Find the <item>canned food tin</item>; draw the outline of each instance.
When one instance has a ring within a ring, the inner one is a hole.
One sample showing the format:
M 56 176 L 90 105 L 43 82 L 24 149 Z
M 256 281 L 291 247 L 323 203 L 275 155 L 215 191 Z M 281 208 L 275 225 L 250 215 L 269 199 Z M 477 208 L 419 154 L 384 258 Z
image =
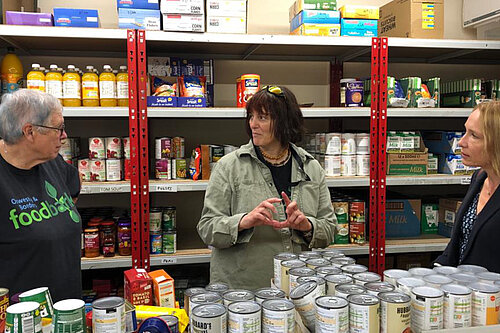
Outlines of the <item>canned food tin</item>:
M 293 290 L 299 283 L 298 283 L 297 279 L 304 277 L 315 276 L 316 273 L 315 270 L 307 267 L 301 267 L 299 268 L 294 268 L 289 270 L 289 290 Z
M 421 287 L 425 286 L 425 281 L 422 280 L 424 279 L 413 277 L 404 277 L 406 278 L 401 278 L 397 280 L 397 286 L 396 286 L 398 291 L 406 294 L 410 296 L 411 296 L 411 290 L 415 287 Z
M 342 274 L 342 270 L 340 268 L 333 266 L 320 266 L 322 267 L 317 267 L 315 270 L 315 274 L 324 278 L 327 275 Z
M 476 276 L 479 280 L 479 282 L 494 284 L 495 281 L 500 281 L 500 275 L 499 273 L 489 272 L 480 272 L 482 273 L 477 273 Z
M 340 257 L 342 258 L 338 258 L 331 260 L 331 262 L 332 266 L 340 268 L 345 265 L 348 265 L 355 264 L 355 259 L 354 259 L 350 257 Z
M 262 333 L 268 333 L 295 332 L 295 309 L 294 303 L 286 299 L 268 299 L 263 301 L 262 306 Z
M 61 143 L 61 147 L 60 148 L 59 153 L 63 158 L 65 161 L 70 160 L 75 156 L 73 151 L 72 148 L 72 143 L 69 137 L 67 139 L 62 141 Z
M 161 232 L 162 212 L 161 208 L 151 208 L 150 213 L 150 232 Z
M 434 272 L 432 269 L 419 267 L 415 267 L 408 270 L 409 273 L 414 277 L 418 277 L 422 278 L 427 275 L 431 275 L 435 273 Z
M 234 290 L 230 290 L 223 294 L 223 303 L 226 307 L 235 302 L 242 301 L 253 301 L 255 300 L 255 296 L 253 292 L 247 290 L 241 289 L 232 289 Z
M 340 93 L 341 106 L 350 107 L 358 107 L 363 106 L 363 89 L 364 83 L 363 81 L 359 81 L 355 79 L 341 79 L 340 84 L 341 88 Z
M 158 316 L 158 317 L 166 322 L 169 329 L 170 329 L 170 333 L 179 333 L 179 320 L 176 316 L 172 315 L 164 315 L 162 316 Z
M 320 252 L 320 253 L 323 258 L 329 259 L 329 260 L 338 258 L 346 256 L 345 255 L 345 254 L 338 250 L 328 248 Z M 345 211 L 346 217 L 346 221 L 347 219 L 348 210 L 348 206 L 347 204 L 347 210 Z M 336 202 L 336 200 L 333 200 L 333 202 Z
M 356 175 L 359 176 L 369 176 L 370 172 L 370 155 L 363 155 L 357 154 L 356 157 Z
M 104 139 L 99 137 L 92 137 L 90 138 L 89 139 L 89 159 L 105 159 L 106 157 L 106 153 L 105 148 Z
M 334 244 L 349 244 L 349 202 L 339 198 L 340 199 L 334 199 L 332 202 L 333 209 L 337 220 L 335 227 L 336 228 L 334 238 Z
M 206 291 L 220 293 L 218 294 L 222 295 L 229 290 L 229 286 L 225 283 L 217 282 L 219 283 L 211 283 L 205 287 Z
M 173 174 L 175 174 L 175 178 L 178 179 L 187 178 L 187 163 L 186 159 L 180 158 L 176 158 L 176 159 L 172 161 L 175 161 L 175 169 L 172 169 Z
M 437 266 L 432 269 L 438 274 L 445 275 L 450 275 L 458 273 L 460 273 L 460 271 L 458 268 L 451 266 Z
M 452 279 L 446 276 L 435 274 L 430 274 L 432 275 L 427 275 L 423 277 L 424 282 L 429 286 L 432 287 L 440 289 L 441 286 L 443 285 L 452 283 L 453 281 Z
M 293 268 L 297 268 L 304 267 L 306 266 L 305 262 L 302 261 L 297 259 L 293 259 L 293 260 L 282 261 L 281 264 L 281 273 L 280 275 L 281 287 L 280 289 L 284 291 L 287 295 L 290 293 L 289 286 L 289 280 L 290 282 L 289 274 L 289 270 Z
M 432 287 L 422 286 L 412 288 L 411 319 L 411 328 L 413 332 L 418 333 L 427 330 L 435 330 L 443 328 L 443 298 L 444 294 L 443 291 Z
M 157 179 L 170 180 L 171 178 L 171 163 L 170 159 L 157 159 L 155 163 L 155 178 Z
M 380 328 L 380 302 L 378 297 L 368 294 L 356 294 L 352 295 L 349 295 L 347 299 L 349 302 L 349 314 L 350 332 L 360 332 L 366 333 L 375 332 L 379 332 Z
M 171 254 L 176 253 L 176 231 L 175 229 L 171 229 L 162 232 L 162 253 L 167 254 Z
M 252 96 L 260 90 L 260 79 L 261 81 L 260 75 L 256 74 L 245 74 L 241 76 L 241 83 L 242 107 L 246 107 L 246 104 Z
M 319 294 L 322 296 L 326 295 L 326 282 L 324 278 L 317 276 L 304 276 L 306 277 L 301 277 L 297 279 L 297 281 L 298 285 L 313 281 L 317 283 L 319 291 Z
M 355 199 L 349 202 L 349 223 L 365 223 L 365 202 L 359 199 Z
M 91 181 L 102 182 L 106 181 L 106 175 L 105 160 L 98 159 L 94 159 L 89 161 L 90 167 L 90 179 Z
M 296 309 L 300 315 L 305 325 L 310 331 L 314 331 L 315 327 L 315 300 L 321 295 L 318 286 L 316 282 L 310 281 L 312 282 L 307 282 L 298 286 L 290 293 L 290 297 L 294 304 Z
M 6 320 L 6 310 L 9 305 L 9 290 L 6 288 L 1 288 L 0 286 L 0 332 L 4 332 L 5 328 Z
M 125 159 L 130 159 L 130 137 L 125 137 L 122 139 L 123 147 L 123 155 Z
M 145 319 L 141 324 L 137 332 L 138 333 L 170 333 L 169 330 L 168 324 L 162 319 L 157 317 L 152 317 Z
M 483 272 L 487 272 L 488 270 L 482 266 L 465 264 L 466 265 L 459 265 L 457 268 L 462 272 L 468 272 L 476 274 L 479 273 Z
M 172 156 L 172 149 L 171 138 L 165 137 L 161 137 L 163 138 L 156 138 L 155 141 L 155 156 L 156 160 L 167 159 L 171 158 Z
M 185 156 L 185 141 L 184 137 L 183 137 L 177 136 L 179 137 L 174 137 L 171 142 L 172 144 L 172 158 L 184 158 Z
M 192 314 L 192 310 L 196 307 L 200 305 L 204 305 L 212 303 L 220 304 L 223 305 L 223 300 L 222 296 L 217 293 L 212 292 L 208 292 L 204 291 L 206 292 L 193 294 L 189 299 L 189 313 Z
M 122 141 L 120 137 L 106 137 L 105 140 L 106 158 L 111 159 L 120 159 L 122 156 Z
M 342 150 L 341 133 L 326 133 L 325 137 L 326 145 L 326 149 L 325 154 L 330 155 L 340 155 L 342 152 Z
M 326 134 L 324 133 L 316 133 L 316 153 L 325 154 L 326 150 Z
M 202 304 L 204 305 L 199 305 L 193 308 L 191 314 L 191 323 L 193 332 L 218 333 L 227 331 L 227 312 L 225 306 L 221 304 Z
M 357 169 L 356 160 L 356 155 L 341 155 L 341 176 L 356 176 Z
M 284 299 L 286 297 L 285 293 L 281 289 L 271 288 L 260 288 L 255 291 L 255 299 L 257 303 L 261 304 L 265 301 L 269 299 L 282 298 Z
M 328 266 L 331 264 L 329 260 L 324 258 L 318 258 L 316 259 L 310 259 L 306 260 L 306 266 L 312 269 L 316 269 L 317 267 Z
M 367 272 L 362 272 L 353 274 L 352 276 L 356 284 L 363 285 L 364 287 L 367 283 L 376 282 L 380 282 L 381 278 L 379 274 L 371 272 L 365 271 Z
M 228 333 L 261 333 L 261 305 L 254 301 L 240 301 L 232 303 L 228 306 Z
M 396 292 L 385 292 L 378 295 L 380 302 L 380 312 L 381 316 L 380 333 L 387 333 L 396 332 L 400 333 L 409 332 L 410 328 L 411 314 L 411 297 L 405 294 Z
M 459 273 L 450 275 L 448 276 L 451 278 L 458 284 L 466 286 L 472 283 L 478 282 L 479 280 L 476 276 L 468 274 L 462 273 Z
M 498 324 L 498 318 L 500 302 L 500 287 L 498 286 L 479 282 L 475 282 L 468 285 L 468 286 L 472 291 L 472 326 L 481 326 Z
M 106 162 L 106 180 L 109 181 L 119 181 L 123 179 L 123 160 L 117 159 L 107 159 Z
M 193 288 L 189 288 L 185 290 L 184 295 L 184 308 L 188 315 L 190 314 L 189 309 L 190 311 L 190 299 L 192 296 L 205 293 L 207 291 L 203 288 L 199 287 L 195 287 Z
M 343 274 L 348 275 L 354 278 L 354 274 L 367 272 L 368 270 L 368 268 L 366 266 L 358 264 L 353 264 L 349 265 L 345 265 L 341 267 Z
M 162 236 L 161 232 L 156 233 L 152 232 L 150 234 L 150 253 L 153 254 L 161 254 L 163 250 L 162 241 Z
M 337 285 L 347 284 L 351 284 L 354 282 L 353 277 L 342 274 L 336 274 L 334 275 L 329 275 L 325 276 L 325 280 L 327 284 L 327 295 L 331 296 L 335 296 L 335 289 Z
M 165 230 L 174 229 L 176 228 L 176 207 L 171 206 L 173 207 L 166 207 L 163 209 L 162 218 L 162 228 L 165 232 Z
M 349 326 L 348 301 L 342 298 L 334 296 L 323 296 L 316 299 L 315 303 L 316 309 L 316 316 L 315 325 L 317 333 L 347 333 L 349 330 Z
M 342 155 L 355 155 L 356 153 L 356 147 L 355 134 L 353 133 L 342 133 L 341 136 L 341 151 Z
M 21 293 L 19 296 L 20 301 L 23 302 L 29 301 L 36 302 L 40 304 L 39 310 L 41 318 L 52 318 L 54 314 L 53 304 L 51 296 L 48 287 L 40 287 Z
M 324 166 L 325 171 L 325 175 L 328 177 L 337 177 L 341 176 L 341 155 L 327 155 L 329 154 L 325 155 L 325 163 L 324 161 L 325 167 Z
M 106 297 L 96 300 L 92 304 L 92 325 L 94 332 L 108 332 L 125 333 L 126 322 L 125 319 L 125 302 L 123 298 L 119 297 Z
M 368 133 L 357 133 L 355 137 L 356 145 L 356 154 L 361 155 L 369 155 L 370 153 L 370 134 Z
M 351 283 L 349 284 L 341 284 L 336 286 L 335 289 L 335 296 L 346 298 L 346 300 L 349 295 L 353 295 L 362 294 L 366 293 L 366 289 L 362 286 L 355 284 Z
M 445 329 L 454 328 L 471 327 L 472 298 L 471 295 L 472 292 L 470 288 L 457 284 L 448 284 L 441 286 L 441 290 L 444 292 L 443 313 L 443 321 Z
M 395 291 L 395 287 L 391 284 L 387 282 L 383 281 L 385 282 L 379 281 L 381 282 L 370 282 L 365 284 L 364 286 L 368 293 L 377 297 L 379 293 L 386 292 L 390 292 Z
M 388 269 L 390 270 L 385 270 L 383 274 L 384 281 L 387 282 L 391 283 L 392 285 L 396 287 L 397 286 L 397 282 L 396 282 L 399 278 L 408 277 L 412 275 L 407 271 L 399 269 Z
M 304 261 L 304 262 L 308 260 L 309 259 L 317 259 L 322 258 L 322 256 L 320 252 L 312 251 L 303 251 L 305 252 L 301 252 L 298 256 L 298 259 Z
M 277 287 L 281 287 L 281 262 L 284 261 L 296 259 L 299 257 L 295 254 L 291 253 L 279 253 L 273 257 L 274 277 L 274 283 Z
M 40 304 L 37 302 L 27 301 L 29 302 L 22 302 L 8 306 L 6 310 L 6 321 L 5 332 L 8 333 L 20 332 L 21 333 L 41 333 L 42 331 L 41 317 L 39 312 L 39 308 Z
M 67 299 L 55 303 L 53 307 L 54 307 L 54 318 L 53 323 L 54 329 L 54 333 L 64 333 L 66 332 L 83 333 L 86 331 L 85 302 L 81 300 L 77 299 Z
M 90 164 L 89 159 L 81 159 L 79 160 L 78 161 L 78 170 L 79 172 L 82 176 L 82 181 L 91 181 Z

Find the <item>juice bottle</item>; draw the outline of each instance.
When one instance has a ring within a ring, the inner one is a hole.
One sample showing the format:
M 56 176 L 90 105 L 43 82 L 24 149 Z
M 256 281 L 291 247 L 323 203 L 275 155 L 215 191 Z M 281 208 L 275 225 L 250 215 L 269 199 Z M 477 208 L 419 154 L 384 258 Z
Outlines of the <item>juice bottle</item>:
M 98 84 L 99 78 L 94 72 L 94 66 L 86 66 L 86 71 L 82 77 L 82 100 L 83 106 L 90 106 L 94 107 L 99 106 L 99 88 Z
M 63 76 L 63 105 L 66 107 L 77 107 L 81 106 L 81 84 L 80 79 L 81 81 L 80 75 L 76 71 L 74 65 L 68 65 L 66 73 Z
M 125 107 L 129 105 L 128 97 L 128 75 L 127 66 L 122 65 L 121 67 L 120 65 L 120 70 L 116 78 L 117 90 L 117 96 L 118 106 L 125 106 Z
M 112 71 L 111 65 L 103 65 L 103 71 L 99 77 L 99 85 L 100 105 L 103 107 L 113 107 L 117 106 L 116 93 L 116 78 Z
M 1 86 L 2 93 L 8 93 L 13 92 L 19 89 L 22 85 L 23 72 L 23 68 L 22 64 L 20 60 L 15 53 L 14 48 L 8 48 L 8 53 L 4 57 L 0 65 L 1 79 Z
M 45 92 L 45 75 L 42 70 L 41 71 L 40 65 L 35 63 L 36 64 L 32 64 L 32 69 L 27 75 L 27 87 L 28 89 L 39 90 Z
M 46 88 L 46 92 L 56 97 L 63 103 L 63 77 L 56 64 L 51 64 L 49 72 L 46 75 L 45 80 Z

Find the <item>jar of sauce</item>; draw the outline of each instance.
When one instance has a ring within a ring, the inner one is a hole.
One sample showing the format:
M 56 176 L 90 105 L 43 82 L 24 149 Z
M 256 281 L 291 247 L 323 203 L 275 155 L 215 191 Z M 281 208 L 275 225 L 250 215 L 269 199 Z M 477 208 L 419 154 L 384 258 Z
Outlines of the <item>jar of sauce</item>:
M 100 253 L 99 248 L 99 230 L 96 228 L 88 228 L 84 230 L 85 248 L 85 257 L 90 258 L 98 257 Z
M 126 256 L 131 255 L 132 251 L 131 246 L 131 225 L 130 221 L 123 220 L 118 222 L 118 229 L 117 233 L 118 239 L 118 252 L 120 256 Z
M 115 250 L 116 238 L 114 226 L 114 222 L 102 222 L 101 225 L 101 231 L 103 236 L 102 243 L 102 250 L 104 257 L 111 257 L 115 256 Z

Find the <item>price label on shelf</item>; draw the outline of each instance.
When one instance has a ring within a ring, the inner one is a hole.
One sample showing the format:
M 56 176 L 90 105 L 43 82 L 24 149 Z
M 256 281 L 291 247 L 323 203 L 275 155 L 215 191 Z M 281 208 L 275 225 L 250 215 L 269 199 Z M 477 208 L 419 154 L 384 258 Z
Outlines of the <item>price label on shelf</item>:
M 165 257 L 167 258 L 162 258 L 161 261 L 162 264 L 176 264 L 177 262 L 177 258 L 175 257 Z
M 462 185 L 469 185 L 471 182 L 471 176 L 465 176 L 467 177 L 462 177 L 461 182 Z
M 104 185 L 99 188 L 99 192 L 102 193 L 109 193 L 118 192 L 122 192 L 121 187 L 117 185 Z
M 177 185 L 175 184 L 159 184 L 157 185 L 156 186 L 156 191 L 159 192 L 177 192 Z
M 90 192 L 90 188 L 86 185 L 84 185 L 81 187 L 80 194 L 89 194 Z

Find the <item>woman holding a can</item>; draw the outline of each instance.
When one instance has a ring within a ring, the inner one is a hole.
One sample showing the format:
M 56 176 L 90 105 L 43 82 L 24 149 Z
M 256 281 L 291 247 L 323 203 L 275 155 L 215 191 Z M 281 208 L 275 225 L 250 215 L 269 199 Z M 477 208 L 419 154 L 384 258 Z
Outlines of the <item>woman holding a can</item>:
M 500 180 L 500 102 L 479 103 L 474 109 L 465 124 L 466 133 L 459 142 L 463 164 L 472 167 L 481 167 L 472 176 L 470 185 L 456 216 L 451 239 L 443 254 L 437 258 L 436 264 L 455 266 L 463 264 L 472 264 L 482 266 L 493 272 L 500 272 L 500 261 L 498 257 L 498 240 L 500 236 L 500 192 L 499 188 Z
M 206 244 L 213 247 L 211 262 L 211 282 L 225 282 L 233 288 L 254 289 L 269 286 L 273 275 L 273 256 L 282 252 L 299 252 L 306 249 L 328 246 L 333 240 L 335 219 L 323 169 L 313 157 L 294 143 L 301 141 L 304 132 L 303 117 L 295 96 L 285 87 L 267 86 L 255 94 L 247 103 L 246 129 L 251 141 L 219 160 L 212 171 L 206 194 L 201 218 L 198 224 L 198 233 Z
M 11 295 L 38 287 L 48 287 L 55 301 L 67 298 L 81 298 L 81 272 L 80 267 L 81 245 L 81 219 L 74 203 L 80 191 L 80 181 L 77 169 L 65 162 L 58 153 L 62 143 L 67 137 L 65 130 L 61 104 L 56 97 L 36 90 L 21 89 L 13 93 L 4 95 L 0 108 L 0 265 L 0 286 L 8 288 Z

